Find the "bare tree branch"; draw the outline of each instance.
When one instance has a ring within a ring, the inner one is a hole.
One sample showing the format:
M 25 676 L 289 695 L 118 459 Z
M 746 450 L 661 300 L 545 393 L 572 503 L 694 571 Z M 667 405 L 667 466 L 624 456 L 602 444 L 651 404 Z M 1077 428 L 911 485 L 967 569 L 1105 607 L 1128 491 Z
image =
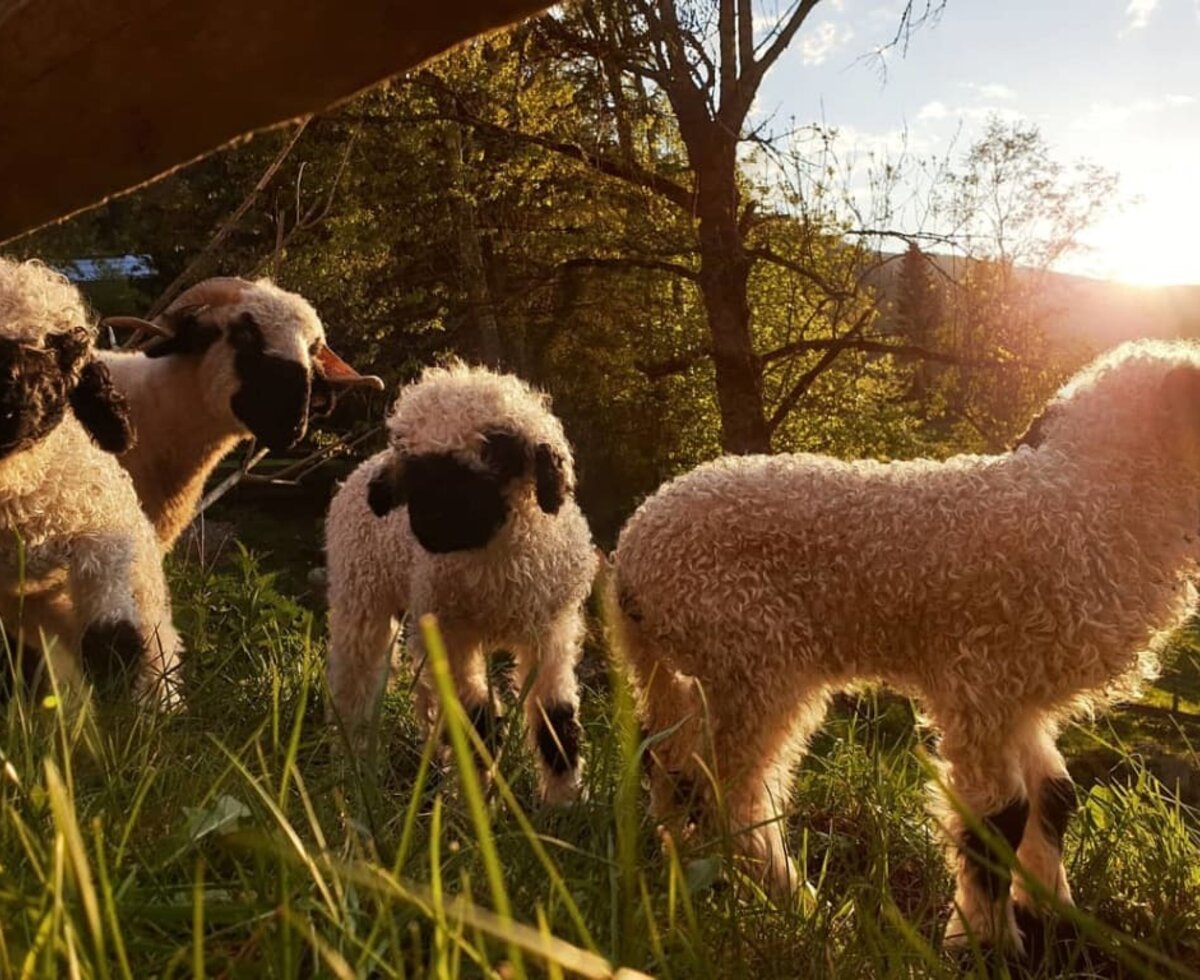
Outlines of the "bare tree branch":
M 224 222 L 213 237 L 174 280 L 170 283 L 150 308 L 146 315 L 148 320 L 160 314 L 182 290 L 196 278 L 198 271 L 202 269 L 219 247 L 237 226 L 259 196 L 269 185 L 296 145 L 312 117 L 307 115 L 300 122 L 289 139 L 238 207 Z

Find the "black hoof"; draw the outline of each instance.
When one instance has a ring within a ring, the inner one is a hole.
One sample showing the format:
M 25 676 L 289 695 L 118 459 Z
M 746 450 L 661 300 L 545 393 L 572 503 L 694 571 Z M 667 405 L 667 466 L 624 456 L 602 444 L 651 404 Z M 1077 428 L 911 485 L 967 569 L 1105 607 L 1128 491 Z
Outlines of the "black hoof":
M 140 667 L 145 652 L 141 636 L 135 626 L 125 619 L 91 624 L 84 633 L 81 645 L 83 671 L 102 697 L 127 693 Z

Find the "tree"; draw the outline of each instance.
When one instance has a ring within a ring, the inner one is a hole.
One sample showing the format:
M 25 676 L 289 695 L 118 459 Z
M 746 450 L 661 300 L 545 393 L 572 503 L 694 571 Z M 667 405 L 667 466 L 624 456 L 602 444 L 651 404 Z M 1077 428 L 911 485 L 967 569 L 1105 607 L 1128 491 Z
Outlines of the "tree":
M 573 141 L 528 128 L 520 118 L 495 122 L 472 110 L 467 99 L 458 98 L 458 119 L 485 131 L 503 133 L 573 159 L 610 178 L 625 181 L 671 204 L 690 224 L 696 264 L 675 270 L 699 289 L 709 336 L 703 354 L 713 365 L 723 448 L 731 452 L 769 452 L 772 433 L 783 417 L 768 416 L 764 400 L 764 363 L 755 345 L 749 284 L 756 263 L 777 258 L 770 249 L 758 249 L 750 242 L 757 228 L 770 218 L 770 208 L 748 191 L 739 160 L 739 146 L 757 137 L 747 129 L 747 118 L 763 80 L 801 29 L 820 0 L 796 0 L 763 36 L 756 36 L 754 0 L 642 0 L 587 0 L 537 22 L 547 49 L 557 57 L 564 53 L 590 67 L 592 84 L 579 89 L 599 93 L 594 130 L 600 137 Z M 631 108 L 662 98 L 670 108 L 674 133 L 665 133 L 662 126 L 640 133 L 631 118 Z M 927 3 L 920 16 L 909 1 L 900 16 L 899 38 L 939 5 Z M 824 367 L 857 342 L 861 324 L 852 336 L 830 350 Z M 783 399 L 786 416 L 806 389 L 802 388 Z M 800 275 L 817 275 L 816 269 L 799 268 Z

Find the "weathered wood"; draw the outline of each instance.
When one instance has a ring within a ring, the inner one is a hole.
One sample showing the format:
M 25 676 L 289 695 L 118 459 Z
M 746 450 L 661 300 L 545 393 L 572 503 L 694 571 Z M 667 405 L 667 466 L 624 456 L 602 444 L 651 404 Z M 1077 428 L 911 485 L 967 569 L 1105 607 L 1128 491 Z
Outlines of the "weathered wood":
M 0 0 L 0 242 L 137 186 L 238 137 L 334 104 L 471 36 L 508 24 L 545 6 L 544 0 L 461 0 L 444 4 L 399 0 Z

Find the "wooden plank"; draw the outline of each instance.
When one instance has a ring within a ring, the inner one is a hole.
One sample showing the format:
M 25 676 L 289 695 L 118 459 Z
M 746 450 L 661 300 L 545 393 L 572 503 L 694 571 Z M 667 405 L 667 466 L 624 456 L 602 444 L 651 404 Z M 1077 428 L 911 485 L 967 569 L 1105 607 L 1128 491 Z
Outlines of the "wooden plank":
M 141 184 L 238 137 L 332 105 L 471 36 L 510 23 L 545 6 L 544 0 L 459 0 L 448 4 L 405 0 L 0 0 L 0 242 Z

